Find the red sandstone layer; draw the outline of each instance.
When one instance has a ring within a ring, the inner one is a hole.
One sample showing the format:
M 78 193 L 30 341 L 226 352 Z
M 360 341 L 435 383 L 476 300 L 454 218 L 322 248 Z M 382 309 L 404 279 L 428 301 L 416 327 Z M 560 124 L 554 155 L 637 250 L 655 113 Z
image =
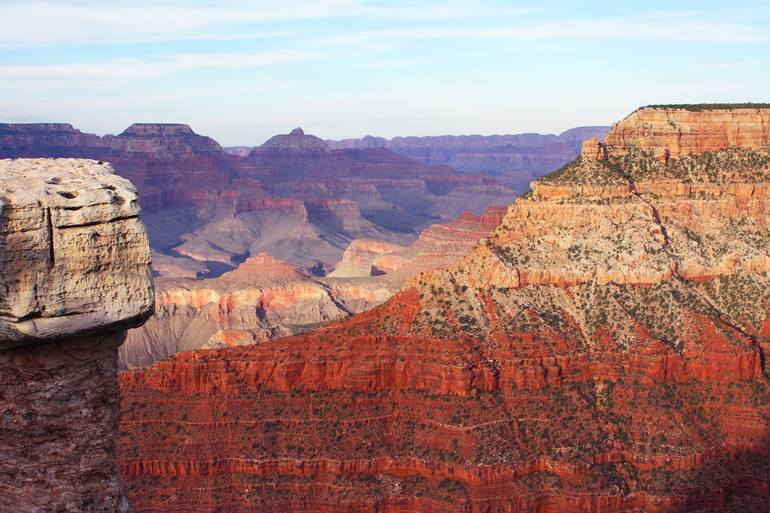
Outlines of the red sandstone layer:
M 531 193 L 510 207 L 498 227 L 455 265 L 413 277 L 406 289 L 378 308 L 303 335 L 250 347 L 187 354 L 121 376 L 124 412 L 119 458 L 138 511 L 437 512 L 510 513 L 763 512 L 770 511 L 770 400 L 765 355 L 770 346 L 769 210 L 770 153 L 740 146 L 712 152 L 665 156 L 627 141 L 621 151 L 595 143 L 574 163 L 535 184 Z M 689 113 L 672 121 L 687 123 Z

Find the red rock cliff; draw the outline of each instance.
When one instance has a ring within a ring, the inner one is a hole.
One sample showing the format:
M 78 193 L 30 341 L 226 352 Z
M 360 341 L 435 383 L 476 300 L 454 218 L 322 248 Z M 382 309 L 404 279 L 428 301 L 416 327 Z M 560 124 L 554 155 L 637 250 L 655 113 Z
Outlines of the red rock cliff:
M 770 395 L 764 357 L 770 346 L 770 232 L 770 152 L 740 147 L 660 159 L 654 151 L 630 145 L 620 151 L 588 152 L 574 163 L 534 184 L 532 192 L 511 206 L 498 227 L 456 265 L 413 278 L 407 288 L 380 307 L 304 335 L 251 347 L 189 353 L 120 376 L 124 410 L 119 447 L 120 464 L 138 511 L 242 512 L 246 511 L 550 513 L 713 512 L 765 512 L 770 510 Z

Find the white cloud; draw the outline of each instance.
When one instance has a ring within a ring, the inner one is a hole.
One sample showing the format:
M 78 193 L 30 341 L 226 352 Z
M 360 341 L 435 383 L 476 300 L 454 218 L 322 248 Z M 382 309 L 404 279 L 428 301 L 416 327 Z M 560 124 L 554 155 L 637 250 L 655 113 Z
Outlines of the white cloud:
M 10 80 L 63 81 L 70 80 L 80 82 L 117 82 L 127 80 L 144 80 L 157 77 L 161 70 L 157 63 L 153 63 L 137 59 L 110 59 L 101 61 L 59 64 L 0 66 L 0 80 Z
M 25 48 L 33 46 L 157 42 L 195 40 L 225 40 L 303 37 L 308 43 L 320 28 L 292 22 L 335 19 L 391 21 L 395 28 L 346 32 L 322 40 L 328 43 L 349 43 L 364 44 L 379 41 L 422 39 L 604 40 L 615 39 L 640 39 L 724 43 L 751 43 L 768 41 L 769 37 L 759 21 L 739 11 L 655 12 L 641 11 L 623 16 L 591 16 L 580 18 L 560 18 L 560 13 L 512 6 L 491 0 L 424 0 L 420 2 L 401 0 L 378 1 L 374 0 L 219 0 L 111 0 L 0 0 L 0 47 Z M 514 25 L 503 23 L 512 19 L 527 19 Z M 484 19 L 483 28 L 473 22 Z
M 356 0 L 309 0 L 290 2 L 179 2 L 138 0 L 134 2 L 117 1 L 103 2 L 34 0 L 20 2 L 16 1 L 0 3 L 0 46 L 18 46 L 64 44 L 94 44 L 169 41 L 191 38 L 203 39 L 233 38 L 232 27 L 242 27 L 251 22 L 263 22 L 277 20 L 323 18 L 338 12 L 354 8 L 359 4 Z M 241 33 L 240 37 L 269 37 L 276 34 L 271 31 L 250 31 Z
M 282 50 L 280 51 L 237 53 L 188 53 L 175 55 L 166 65 L 182 69 L 214 68 L 231 69 L 244 69 L 264 66 L 292 64 L 309 60 L 315 56 L 314 52 L 295 50 Z

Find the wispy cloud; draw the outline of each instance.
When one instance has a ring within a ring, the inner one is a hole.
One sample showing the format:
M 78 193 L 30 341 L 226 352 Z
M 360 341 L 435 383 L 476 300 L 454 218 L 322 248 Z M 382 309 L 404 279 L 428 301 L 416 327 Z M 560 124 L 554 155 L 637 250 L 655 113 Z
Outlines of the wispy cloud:
M 275 51 L 252 52 L 230 53 L 189 53 L 179 54 L 159 63 L 163 68 L 167 67 L 179 69 L 199 69 L 203 68 L 220 69 L 245 69 L 266 66 L 271 66 L 293 64 L 307 61 L 316 56 L 315 52 L 300 50 L 279 50 Z
M 468 18 L 478 12 L 479 3 L 467 0 L 424 1 L 419 4 L 405 1 L 375 2 L 364 0 L 296 0 L 289 2 L 282 0 L 193 0 L 184 2 L 176 0 L 116 0 L 112 1 L 82 0 L 8 0 L 0 2 L 0 19 L 2 23 L 0 34 L 0 47 L 39 46 L 59 44 L 99 44 L 155 42 L 187 40 L 218 40 L 284 37 L 288 32 L 254 26 L 268 23 L 326 19 L 440 20 Z M 532 9 L 508 9 L 504 12 L 531 12 Z
M 643 13 L 628 16 L 586 19 L 572 19 L 530 23 L 512 26 L 472 28 L 463 27 L 435 26 L 359 31 L 328 38 L 327 42 L 365 43 L 383 41 L 427 39 L 495 39 L 535 41 L 542 40 L 570 40 L 589 41 L 596 40 L 635 39 L 655 41 L 669 41 L 734 44 L 768 42 L 770 37 L 764 29 L 748 22 L 706 15 L 696 12 L 682 13 Z
M 752 67 L 758 67 L 767 66 L 766 62 L 758 60 L 736 60 L 734 61 L 720 61 L 696 64 L 689 66 L 689 69 L 696 71 L 724 71 L 744 69 Z
M 301 0 L 293 2 L 264 1 L 248 2 L 237 1 L 209 2 L 194 1 L 188 2 L 139 0 L 132 2 L 118 0 L 114 2 L 42 0 L 0 2 L 0 17 L 3 21 L 3 29 L 0 33 L 0 45 L 9 46 L 63 44 L 100 44 L 169 41 L 192 38 L 201 39 L 228 37 L 229 29 L 245 26 L 250 23 L 292 19 L 297 20 L 329 17 L 335 13 L 357 8 L 357 0 Z M 254 30 L 240 36 L 269 37 L 275 33 L 269 30 Z
M 635 39 L 724 43 L 752 43 L 768 41 L 770 37 L 762 24 L 736 11 L 686 11 L 646 12 L 641 10 L 620 16 L 587 13 L 581 17 L 560 16 L 560 11 L 548 11 L 543 8 L 520 7 L 491 0 L 425 0 L 418 3 L 404 0 L 377 1 L 373 0 L 258 0 L 253 1 L 239 0 L 133 0 L 6 0 L 0 2 L 0 49 L 57 45 L 93 45 L 182 41 L 213 41 L 303 38 L 308 42 L 317 40 L 304 22 L 327 20 L 357 20 L 362 27 L 373 21 L 383 22 L 385 27 L 356 31 L 349 28 L 334 36 L 322 38 L 322 42 L 370 44 L 374 42 L 425 39 L 590 40 Z M 518 20 L 515 25 L 504 20 Z
M 420 67 L 429 66 L 436 63 L 436 60 L 423 58 L 406 58 L 402 59 L 378 61 L 368 63 L 368 66 L 373 69 L 383 69 L 407 67 Z
M 315 56 L 312 52 L 292 50 L 278 50 L 276 51 L 220 53 L 185 53 L 150 59 L 124 58 L 116 58 L 87 62 L 79 62 L 63 64 L 17 65 L 0 66 L 0 80 L 23 79 L 42 81 L 70 81 L 80 83 L 96 83 L 136 81 L 148 80 L 182 71 L 206 69 L 240 69 L 245 70 L 267 66 L 277 66 L 303 62 Z

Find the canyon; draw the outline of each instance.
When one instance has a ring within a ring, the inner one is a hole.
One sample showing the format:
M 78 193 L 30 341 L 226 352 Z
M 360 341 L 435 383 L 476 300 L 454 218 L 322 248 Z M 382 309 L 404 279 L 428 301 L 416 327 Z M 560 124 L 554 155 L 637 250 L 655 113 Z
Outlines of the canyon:
M 178 352 L 203 348 L 252 344 L 278 337 L 300 333 L 324 323 L 367 310 L 384 302 L 400 289 L 411 275 L 455 262 L 500 223 L 505 208 L 491 207 L 480 216 L 467 212 L 450 223 L 433 225 L 425 229 L 412 245 L 404 246 L 371 239 L 354 239 L 345 251 L 341 260 L 327 276 L 320 277 L 264 253 L 248 258 L 235 269 L 216 278 L 202 279 L 156 277 L 156 315 L 141 327 L 130 331 L 120 350 L 120 367 L 138 367 L 169 357 Z
M 352 511 L 513 513 L 766 512 L 770 506 L 770 396 L 765 357 L 770 346 L 770 231 L 770 153 L 767 147 L 769 109 L 744 106 L 653 106 L 640 109 L 615 125 L 603 142 L 591 138 L 574 161 L 534 182 L 529 192 L 487 221 L 490 231 L 457 262 L 408 276 L 399 292 L 375 308 L 301 334 L 256 344 L 188 352 L 120 375 L 121 411 L 118 463 L 136 512 Z M 347 277 L 396 273 L 410 254 L 400 243 L 350 243 L 338 271 Z M 296 271 L 272 263 L 277 270 L 266 279 L 291 279 Z M 434 227 L 422 233 L 436 238 L 444 228 Z M 281 156 L 253 155 L 261 163 Z
M 132 330 L 120 351 L 121 368 L 148 364 L 178 352 L 219 345 L 252 343 L 296 333 L 380 305 L 402 286 L 409 274 L 453 263 L 493 227 L 502 214 L 485 212 L 491 205 L 508 203 L 525 190 L 530 179 L 568 161 L 579 152 L 575 138 L 596 133 L 596 129 L 575 129 L 559 136 L 506 136 L 461 143 L 491 151 L 506 148 L 533 153 L 504 173 L 459 172 L 439 161 L 425 164 L 381 147 L 339 147 L 298 129 L 271 138 L 262 145 L 231 156 L 212 138 L 198 135 L 188 125 L 136 123 L 118 135 L 100 136 L 84 133 L 67 124 L 0 124 L 0 157 L 77 157 L 112 163 L 116 171 L 136 184 L 150 241 L 158 301 L 157 315 L 138 330 Z M 282 274 L 275 282 L 249 283 L 251 274 L 270 274 L 273 267 L 291 266 L 291 279 Z M 420 142 L 420 147 L 443 151 L 444 137 Z M 364 259 L 351 267 L 351 259 Z
M 381 148 L 331 150 L 325 141 L 296 129 L 289 134 L 277 135 L 244 156 L 230 155 L 213 139 L 196 134 L 188 125 L 136 123 L 118 135 L 99 136 L 80 132 L 69 124 L 0 124 L 0 157 L 75 157 L 110 162 L 119 174 L 131 180 L 138 189 L 159 275 L 174 277 L 215 276 L 232 269 L 250 255 L 265 253 L 322 275 L 335 265 L 352 239 L 368 238 L 410 245 L 422 229 L 437 222 L 449 221 L 468 209 L 478 214 L 490 205 L 509 203 L 518 193 L 486 173 L 461 173 L 447 166 L 426 165 Z
M 429 165 L 446 165 L 467 173 L 488 173 L 522 193 L 528 189 L 530 181 L 571 161 L 580 150 L 582 141 L 591 138 L 604 139 L 610 127 L 603 126 L 573 127 L 558 135 L 529 133 L 521 134 L 484 136 L 480 135 L 407 137 L 396 137 L 391 139 L 369 136 L 357 139 L 327 140 L 329 147 L 335 149 L 360 149 L 383 148 Z

